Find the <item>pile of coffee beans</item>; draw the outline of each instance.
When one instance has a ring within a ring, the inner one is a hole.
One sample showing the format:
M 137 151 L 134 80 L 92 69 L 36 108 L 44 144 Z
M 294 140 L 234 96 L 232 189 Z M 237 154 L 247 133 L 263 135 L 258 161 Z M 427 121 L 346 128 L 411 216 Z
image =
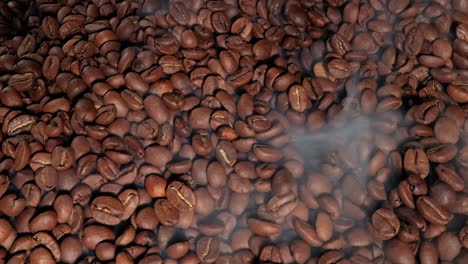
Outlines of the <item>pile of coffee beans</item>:
M 468 263 L 468 135 L 468 0 L 25 0 L 0 1 L 0 263 L 114 263 L 118 264 L 277 263 Z

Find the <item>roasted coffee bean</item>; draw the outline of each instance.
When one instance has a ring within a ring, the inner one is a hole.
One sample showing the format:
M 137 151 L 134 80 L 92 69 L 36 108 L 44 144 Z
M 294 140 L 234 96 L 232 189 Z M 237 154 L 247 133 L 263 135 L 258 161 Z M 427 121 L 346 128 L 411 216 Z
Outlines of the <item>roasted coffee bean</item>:
M 58 243 L 54 237 L 53 237 L 49 234 L 45 232 L 39 232 L 33 235 L 33 242 L 34 246 L 41 246 L 45 248 L 51 253 L 55 260 L 56 261 L 60 260 L 61 258 L 61 251 Z
M 428 176 L 430 167 L 429 166 L 429 161 L 427 156 L 422 149 L 410 149 L 405 153 L 404 160 L 404 167 L 406 171 L 419 175 L 423 178 L 427 177 Z
M 190 19 L 190 11 L 189 7 L 187 7 L 185 3 L 181 1 L 178 1 L 173 4 L 170 5 L 169 9 L 169 13 L 175 21 L 180 24 L 184 25 L 189 23 Z
M 144 100 L 144 108 L 148 115 L 159 124 L 162 124 L 168 121 L 170 115 L 169 111 L 164 103 L 164 102 L 159 96 L 155 95 L 147 96 Z
M 317 235 L 322 241 L 326 241 L 330 240 L 333 234 L 333 224 L 332 220 L 328 214 L 324 212 L 319 212 L 317 215 L 316 219 L 316 223 Z
M 15 169 L 18 171 L 22 170 L 29 162 L 31 155 L 31 151 L 29 143 L 25 140 L 21 140 L 18 145 L 16 149 L 15 156 Z
M 166 226 L 174 226 L 179 220 L 179 211 L 166 199 L 160 199 L 155 202 L 154 206 L 154 210 L 157 217 L 161 223 L 162 224 Z
M 90 207 L 92 217 L 98 222 L 103 224 L 110 225 L 114 225 L 119 224 L 122 219 L 124 212 L 124 207 L 121 202 L 117 199 L 110 196 L 101 196 L 94 199 L 91 204 L 91 209 Z
M 67 148 L 59 146 L 52 151 L 52 155 L 51 164 L 58 170 L 64 170 L 68 169 L 72 166 L 75 159 L 73 149 L 68 147 Z
M 185 256 L 189 250 L 189 243 L 186 241 L 181 241 L 183 242 L 178 242 L 171 245 L 167 248 L 167 252 L 170 257 L 174 259 L 179 259 Z
M 166 195 L 168 199 L 178 210 L 183 211 L 193 210 L 197 203 L 196 197 L 192 190 L 186 185 L 178 181 L 173 182 L 169 183 L 166 189 Z
M 435 242 L 437 249 L 439 253 L 439 256 L 442 261 L 451 261 L 459 254 L 461 247 L 461 246 L 460 242 L 455 234 L 450 232 L 445 232 L 438 236 Z
M 390 209 L 385 208 L 381 208 L 373 213 L 371 221 L 372 227 L 371 231 L 375 232 L 376 237 L 383 240 L 387 240 L 393 238 L 399 232 L 400 224 L 399 220 L 396 214 Z
M 429 241 L 424 241 L 421 245 L 419 256 L 420 260 L 428 263 L 437 263 L 438 259 L 438 252 L 433 242 Z
M 220 188 L 224 186 L 226 184 L 227 180 L 227 175 L 223 166 L 220 162 L 214 162 L 210 163 L 207 168 L 207 174 L 208 184 L 214 188 Z
M 456 202 L 456 192 L 448 185 L 442 182 L 436 182 L 436 183 L 432 185 L 430 191 L 429 195 L 433 198 L 441 205 L 448 208 L 453 204 Z
M 129 218 L 135 213 L 136 209 L 139 204 L 140 200 L 139 195 L 137 191 L 132 189 L 128 189 L 121 192 L 118 196 L 118 198 L 121 202 L 124 208 L 124 211 L 121 218 L 123 220 L 125 220 Z
M 198 239 L 196 243 L 196 252 L 197 256 L 204 262 L 207 263 L 214 263 L 217 259 L 220 253 L 220 242 L 217 238 L 207 237 L 206 236 Z
M 164 168 L 164 166 L 172 160 L 172 154 L 169 149 L 166 148 L 161 146 L 151 146 L 145 149 L 145 160 L 149 163 L 159 168 Z
M 298 218 L 294 220 L 294 229 L 297 234 L 306 242 L 311 246 L 317 247 L 322 245 L 323 241 L 319 238 L 317 233 L 315 229 L 307 223 L 302 220 Z
M 289 101 L 290 104 L 292 109 L 298 112 L 303 112 L 309 108 L 311 107 L 311 102 L 309 98 L 307 97 L 307 93 L 304 87 L 299 85 L 295 85 L 290 88 L 288 93 Z
M 347 61 L 342 59 L 336 59 L 332 60 L 328 63 L 327 68 L 331 75 L 337 78 L 341 79 L 349 77 L 351 74 L 351 67 Z
M 426 150 L 427 157 L 428 157 L 430 161 L 437 163 L 445 163 L 453 159 L 457 153 L 457 149 L 455 145 L 451 144 L 440 144 L 435 146 L 434 146 Z
M 457 173 L 455 169 L 455 168 L 448 164 L 440 164 L 436 166 L 435 170 L 439 179 L 440 180 L 446 183 L 452 187 L 455 191 L 459 191 L 463 190 L 464 182 L 464 181 Z
M 468 125 L 464 103 L 468 103 L 468 28 L 465 24 L 468 1 L 347 1 L 341 0 L 313 1 L 247 0 L 233 1 L 146 1 L 67 1 L 63 4 L 40 1 L 32 9 L 19 0 L 0 5 L 0 215 L 0 257 L 7 263 L 83 263 L 87 262 L 132 263 L 361 263 L 386 262 L 405 263 L 466 262 L 466 224 L 463 217 L 468 211 L 468 196 L 464 193 L 468 164 Z
M 13 235 L 14 230 L 9 221 L 6 220 L 2 218 L 1 220 L 0 218 L 0 231 L 1 229 L 0 236 L 0 243 L 3 243 L 12 233 Z
M 390 261 L 394 262 L 415 263 L 415 258 L 412 252 L 412 250 L 410 244 L 404 243 L 397 239 L 392 239 L 387 245 L 385 249 L 386 256 L 388 257 Z
M 145 189 L 148 194 L 149 195 L 154 198 L 164 197 L 166 194 L 166 186 L 167 184 L 165 179 L 157 175 L 148 175 L 145 180 Z
M 252 148 L 253 151 L 257 159 L 263 162 L 276 162 L 282 159 L 284 154 L 280 151 L 270 146 L 266 145 L 255 144 Z
M 421 215 L 428 221 L 435 224 L 442 224 L 442 225 L 446 224 L 451 220 L 452 216 L 449 212 L 440 205 L 433 199 L 427 196 L 422 196 L 416 199 L 416 204 L 417 208 Z
M 223 140 L 218 143 L 218 144 L 216 148 L 216 158 L 224 165 L 232 167 L 237 161 L 237 152 L 233 144 L 229 141 Z
M 280 229 L 280 226 L 276 224 L 266 221 L 254 218 L 250 218 L 249 220 L 248 218 L 248 225 L 250 230 L 255 234 L 261 236 L 271 236 L 279 233 Z

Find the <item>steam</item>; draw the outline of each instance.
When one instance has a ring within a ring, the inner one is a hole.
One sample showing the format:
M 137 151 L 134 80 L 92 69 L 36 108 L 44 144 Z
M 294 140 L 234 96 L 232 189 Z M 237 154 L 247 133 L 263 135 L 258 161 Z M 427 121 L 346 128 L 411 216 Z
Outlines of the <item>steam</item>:
M 305 166 L 312 170 L 314 166 L 318 166 L 317 161 L 323 159 L 328 153 L 332 152 L 343 151 L 340 155 L 343 159 L 347 156 L 354 155 L 356 159 L 364 153 L 359 153 L 359 146 L 363 144 L 368 143 L 371 137 L 371 122 L 370 117 L 364 116 L 351 119 L 338 127 L 328 124 L 318 131 L 314 132 L 302 130 L 293 130 L 289 131 L 292 145 L 303 155 L 305 162 Z M 368 164 L 368 158 L 359 159 L 358 163 L 348 164 L 356 169 L 359 168 L 366 168 Z M 343 112 L 336 118 L 344 118 L 348 116 L 344 107 Z M 363 178 L 367 175 L 357 175 Z M 347 161 L 342 162 L 349 163 Z

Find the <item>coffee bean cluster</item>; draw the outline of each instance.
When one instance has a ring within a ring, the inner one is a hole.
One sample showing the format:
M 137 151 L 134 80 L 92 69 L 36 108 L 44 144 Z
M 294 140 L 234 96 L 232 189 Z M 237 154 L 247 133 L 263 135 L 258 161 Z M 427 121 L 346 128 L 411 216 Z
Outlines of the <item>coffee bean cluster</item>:
M 5 0 L 0 5 L 0 263 L 79 263 L 154 264 L 240 263 L 360 263 L 468 263 L 468 189 L 464 184 L 468 177 L 468 0 L 109 0 Z

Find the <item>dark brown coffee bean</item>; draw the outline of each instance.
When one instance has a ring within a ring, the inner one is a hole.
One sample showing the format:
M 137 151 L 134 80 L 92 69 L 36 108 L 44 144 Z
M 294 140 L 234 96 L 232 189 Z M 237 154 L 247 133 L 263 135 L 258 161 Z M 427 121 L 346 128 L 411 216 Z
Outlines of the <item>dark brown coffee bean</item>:
M 68 169 L 73 165 L 75 158 L 74 153 L 72 148 L 67 147 L 67 148 L 59 146 L 52 151 L 52 157 L 51 164 L 58 170 L 64 170 Z
M 114 240 L 115 238 L 115 234 L 111 231 L 113 230 L 105 226 L 99 225 L 93 224 L 95 225 L 90 225 L 83 228 L 83 231 L 81 237 L 81 241 L 82 245 L 89 249 L 94 250 L 99 243 L 106 240 Z
M 102 176 L 107 179 L 112 180 L 116 178 L 118 174 L 118 165 L 110 159 L 106 157 L 102 157 L 97 160 L 97 169 Z
M 222 234 L 226 229 L 224 222 L 218 219 L 212 220 L 205 220 L 205 219 L 200 222 L 198 222 L 198 226 L 200 230 L 201 233 L 208 236 L 216 236 Z
M 178 210 L 183 211 L 193 210 L 197 204 L 197 200 L 195 195 L 191 189 L 186 185 L 179 181 L 175 181 L 170 183 L 167 187 L 166 191 L 166 195 L 168 199 Z
M 227 81 L 229 85 L 230 85 L 234 88 L 238 88 L 245 85 L 251 81 L 253 76 L 253 72 L 248 68 L 247 67 L 243 67 L 238 70 L 227 77 Z
M 36 118 L 30 115 L 25 114 L 23 115 L 18 115 L 16 116 L 9 122 L 5 131 L 8 135 L 12 136 L 21 133 L 31 131 L 32 126 L 36 124 Z
M 55 238 L 53 237 L 49 234 L 45 232 L 39 232 L 33 235 L 33 242 L 35 246 L 42 246 L 44 247 L 52 254 L 56 261 L 60 260 L 61 258 L 61 253 L 59 245 Z
M 170 115 L 169 111 L 163 101 L 159 96 L 155 95 L 150 95 L 144 99 L 144 108 L 150 117 L 154 120 L 159 124 L 163 124 L 168 121 L 169 121 Z
M 452 187 L 455 191 L 459 191 L 463 190 L 464 182 L 464 180 L 458 175 L 456 171 L 451 165 L 447 164 L 440 164 L 435 167 L 435 170 L 438 176 L 439 180 L 440 180 L 446 183 Z
M 294 220 L 294 229 L 299 236 L 306 242 L 310 245 L 316 247 L 317 247 L 323 244 L 322 240 L 319 238 L 317 233 L 314 228 L 302 220 L 298 218 Z
M 444 183 L 440 182 L 436 182 L 431 186 L 429 194 L 432 198 L 442 206 L 447 208 L 451 208 L 449 207 L 456 202 L 456 192 L 448 185 Z
M 155 175 L 148 175 L 145 179 L 145 189 L 148 194 L 152 197 L 155 198 L 164 197 L 166 194 L 166 186 L 167 184 L 165 179 L 159 176 Z
M 170 4 L 169 7 L 169 13 L 174 20 L 178 23 L 182 25 L 185 25 L 189 23 L 191 14 L 189 7 L 187 7 L 185 3 L 181 1 L 177 1 L 175 2 Z
M 121 218 L 123 220 L 125 220 L 131 217 L 135 212 L 137 207 L 138 207 L 140 200 L 139 201 L 139 196 L 137 191 L 132 189 L 128 189 L 121 192 L 118 196 L 118 198 L 121 202 L 124 208 L 124 211 Z
M 404 167 L 406 171 L 419 175 L 423 178 L 427 177 L 429 173 L 429 168 L 430 170 L 428 156 L 425 154 L 423 150 L 419 149 L 410 149 L 405 153 L 404 162 Z
M 455 145 L 451 144 L 440 144 L 427 149 L 426 152 L 427 156 L 430 161 L 438 163 L 445 163 L 453 159 L 457 153 L 457 149 Z
M 110 196 L 100 196 L 95 198 L 91 204 L 91 215 L 97 222 L 108 225 L 115 225 L 121 222 L 124 211 L 124 208 L 121 202 L 117 199 Z
M 405 181 L 401 181 L 397 188 L 398 196 L 403 204 L 410 208 L 415 208 L 415 205 L 414 200 L 412 194 L 411 188 L 409 183 L 406 179 Z
M 173 244 L 169 246 L 166 250 L 169 256 L 173 259 L 179 259 L 185 256 L 188 252 L 190 248 L 189 247 L 189 243 L 186 241 L 181 241 L 183 242 L 178 242 Z
M 267 145 L 255 144 L 252 148 L 253 151 L 257 159 L 263 162 L 276 162 L 282 159 L 284 154 L 280 151 L 272 147 Z
M 145 207 L 140 209 L 136 214 L 135 220 L 136 226 L 137 228 L 142 229 L 147 229 L 151 230 L 156 228 L 159 222 L 159 221 L 155 212 L 154 208 L 150 207 L 151 206 L 147 206 Z M 173 221 L 177 222 L 178 218 L 178 214 L 177 213 L 175 218 L 170 218 L 174 220 Z M 140 238 L 139 234 L 136 235 L 136 241 Z M 149 237 L 147 239 L 151 240 L 153 238 Z M 144 235 L 141 235 L 144 241 Z M 175 209 L 172 206 L 171 209 Z M 162 223 L 165 220 L 161 220 Z M 167 212 L 165 211 L 160 211 L 163 212 Z
M 381 208 L 373 213 L 371 220 L 372 226 L 371 230 L 376 236 L 378 238 L 383 240 L 387 240 L 393 238 L 399 232 L 400 224 L 396 214 L 390 209 L 385 208 Z
M 72 213 L 73 203 L 71 196 L 67 195 L 59 195 L 55 200 L 53 206 L 57 214 L 57 222 L 60 223 L 65 223 L 70 217 Z
M 218 161 L 227 166 L 232 167 L 237 161 L 237 152 L 233 144 L 229 141 L 223 140 L 218 143 L 218 144 L 216 148 L 216 157 Z
M 53 229 L 56 226 L 57 222 L 57 213 L 54 211 L 46 211 L 31 219 L 31 220 L 29 224 L 29 228 L 32 233 L 35 233 L 41 231 L 49 231 Z
M 6 220 L 2 218 L 1 220 L 0 218 L 0 243 L 3 243 L 14 231 L 14 230 L 11 224 Z
M 422 195 L 426 195 L 428 191 L 428 187 L 426 183 L 420 176 L 416 175 L 410 175 L 407 180 L 410 187 L 411 192 L 412 190 L 413 195 L 419 196 Z
M 355 246 L 366 246 L 372 243 L 373 240 L 367 229 L 359 227 L 354 227 L 347 232 L 346 237 L 347 240 L 350 245 Z
M 210 163 L 207 168 L 207 174 L 208 184 L 213 187 L 216 188 L 220 188 L 224 186 L 226 184 L 227 180 L 227 175 L 225 171 L 224 166 L 219 162 L 215 161 L 215 162 Z
M 425 125 L 432 123 L 437 117 L 439 113 L 439 109 L 437 105 L 433 102 L 426 102 L 422 104 L 415 107 L 414 115 L 415 121 L 422 124 L 427 124 Z
M 33 249 L 31 253 L 30 258 L 32 259 L 31 263 L 51 263 L 55 262 L 54 258 L 51 253 L 51 252 L 46 249 L 42 247 L 38 247 L 34 249 Z
M 443 261 L 451 261 L 459 254 L 461 247 L 461 246 L 460 242 L 455 234 L 450 232 L 445 232 L 438 236 L 435 242 L 435 244 L 438 250 L 440 259 Z
M 419 253 L 419 257 L 421 261 L 421 262 L 430 263 L 437 263 L 438 259 L 438 252 L 433 242 L 429 241 L 424 241 L 421 245 L 421 247 Z
M 179 211 L 166 199 L 158 199 L 154 204 L 154 213 L 155 211 L 157 217 L 161 223 L 162 224 L 166 226 L 174 226 L 179 220 Z M 144 220 L 146 219 L 141 219 Z
M 189 119 L 190 126 L 194 129 L 209 129 L 210 127 L 210 116 L 213 110 L 209 108 L 205 107 L 197 107 L 190 112 Z
M 417 241 L 419 238 L 419 231 L 416 227 L 412 225 L 408 225 L 404 223 L 402 223 L 400 227 L 400 230 L 398 234 L 398 239 L 399 239 L 403 242 L 407 243 L 411 243 Z
M 99 243 L 96 247 L 96 254 L 97 258 L 103 261 L 108 260 L 114 259 L 115 255 L 115 245 L 112 244 L 112 243 L 104 241 L 104 242 Z
M 59 26 L 58 22 L 55 17 L 50 16 L 46 16 L 42 21 L 42 25 L 41 29 L 46 37 L 50 39 L 55 39 L 59 37 Z
M 21 140 L 18 145 L 15 152 L 15 169 L 18 171 L 22 170 L 29 162 L 31 155 L 31 149 L 29 144 L 30 143 L 25 140 Z
M 25 207 L 26 203 L 25 199 L 21 198 L 14 194 L 8 194 L 3 196 L 0 200 L 0 211 L 2 211 L 4 215 L 11 216 L 16 216 L 20 214 Z
M 159 168 L 164 168 L 168 162 L 169 163 L 172 159 L 172 153 L 166 147 L 156 146 L 151 146 L 145 149 L 145 161 Z
M 433 199 L 427 196 L 422 196 L 416 199 L 416 205 L 418 210 L 425 219 L 430 222 L 436 224 L 441 224 L 443 225 L 448 223 L 452 219 L 452 215 L 440 205 Z
M 279 249 L 277 247 L 270 245 L 264 246 L 260 253 L 260 259 L 262 262 L 269 263 L 280 263 L 283 261 L 282 260 Z
M 26 92 L 32 89 L 34 84 L 35 78 L 34 74 L 32 73 L 27 73 L 23 74 L 16 74 L 10 77 L 8 81 L 8 85 L 19 92 Z
M 193 136 L 192 139 L 192 148 L 196 155 L 205 156 L 210 155 L 213 150 L 213 145 L 208 136 L 210 135 L 205 131 L 202 131 L 202 133 Z
M 386 256 L 388 257 L 390 261 L 394 262 L 409 263 L 415 263 L 415 258 L 413 254 L 411 249 L 410 244 L 404 243 L 397 239 L 392 239 L 387 245 L 385 249 Z
M 276 224 L 267 221 L 254 218 L 250 218 L 249 220 L 248 218 L 248 226 L 251 231 L 255 234 L 261 236 L 271 236 L 279 233 L 280 231 L 280 226 Z
M 217 259 L 220 253 L 220 242 L 217 238 L 207 237 L 206 236 L 198 239 L 196 245 L 196 253 L 199 258 L 204 262 L 207 263 L 214 263 Z
M 439 118 L 436 122 L 434 126 L 434 134 L 437 139 L 442 143 L 447 143 L 454 144 L 458 141 L 459 137 L 459 130 L 454 120 L 447 118 Z
M 464 103 L 468 102 L 468 92 L 467 92 L 465 87 L 464 86 L 460 86 L 451 84 L 447 87 L 447 92 L 450 97 L 455 101 L 459 103 Z
M 274 79 L 273 86 L 274 89 L 281 92 L 286 91 L 295 81 L 295 77 L 294 75 L 289 73 L 284 73 L 286 74 L 279 75 L 278 77 Z
M 225 33 L 229 32 L 231 25 L 231 24 L 228 17 L 227 16 L 224 12 L 214 12 L 211 17 L 211 20 L 213 28 L 217 33 Z
M 322 241 L 326 241 L 330 240 L 333 234 L 333 224 L 332 220 L 328 214 L 324 212 L 319 212 L 316 217 L 316 225 L 317 235 Z
M 331 75 L 337 78 L 341 79 L 349 77 L 351 74 L 351 68 L 347 61 L 346 61 L 342 59 L 333 59 L 335 60 L 331 60 L 327 65 L 327 68 Z

